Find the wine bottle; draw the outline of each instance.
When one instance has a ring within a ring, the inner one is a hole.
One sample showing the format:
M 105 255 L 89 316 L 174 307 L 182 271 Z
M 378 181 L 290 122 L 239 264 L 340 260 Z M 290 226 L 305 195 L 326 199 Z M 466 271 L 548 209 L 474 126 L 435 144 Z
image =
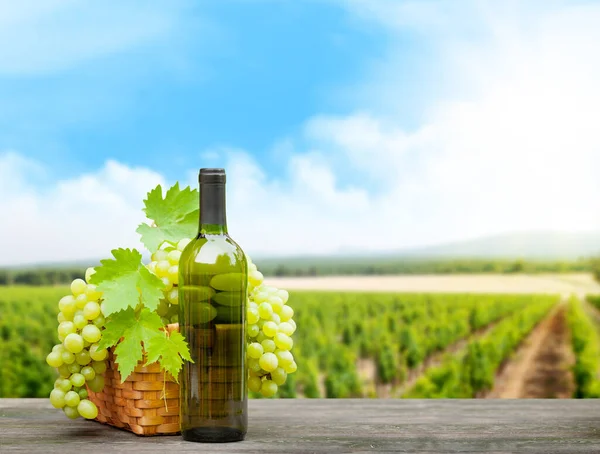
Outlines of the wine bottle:
M 200 218 L 198 235 L 182 252 L 179 269 L 179 329 L 188 341 L 193 362 L 186 362 L 183 366 L 180 383 L 180 416 L 182 437 L 186 440 L 201 442 L 223 442 L 244 440 L 247 428 L 247 400 L 245 318 L 246 313 L 248 266 L 243 250 L 228 236 L 226 220 L 226 178 L 224 169 L 210 169 L 202 168 L 199 175 L 200 189 Z

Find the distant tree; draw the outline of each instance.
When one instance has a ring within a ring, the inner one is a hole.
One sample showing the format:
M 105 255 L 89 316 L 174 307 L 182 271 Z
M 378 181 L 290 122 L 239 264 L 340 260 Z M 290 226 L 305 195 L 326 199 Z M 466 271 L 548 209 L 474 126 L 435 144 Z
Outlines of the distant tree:
M 592 270 L 597 281 L 600 282 L 600 257 L 593 259 L 591 263 L 592 267 Z

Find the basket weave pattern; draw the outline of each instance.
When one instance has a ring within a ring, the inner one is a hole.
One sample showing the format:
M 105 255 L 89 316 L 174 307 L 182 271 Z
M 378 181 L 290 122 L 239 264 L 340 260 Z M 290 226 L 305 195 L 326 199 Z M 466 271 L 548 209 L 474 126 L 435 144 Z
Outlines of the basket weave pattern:
M 121 384 L 121 378 L 114 360 L 113 349 L 110 348 L 107 369 L 104 374 L 105 386 L 102 392 L 96 393 L 88 389 L 89 398 L 98 408 L 97 421 L 130 431 L 138 435 L 148 436 L 155 435 L 174 435 L 180 432 L 179 410 L 179 386 L 172 376 L 161 371 L 159 364 L 155 363 L 147 366 L 139 364 L 131 375 Z M 169 331 L 175 330 L 177 325 L 169 325 Z

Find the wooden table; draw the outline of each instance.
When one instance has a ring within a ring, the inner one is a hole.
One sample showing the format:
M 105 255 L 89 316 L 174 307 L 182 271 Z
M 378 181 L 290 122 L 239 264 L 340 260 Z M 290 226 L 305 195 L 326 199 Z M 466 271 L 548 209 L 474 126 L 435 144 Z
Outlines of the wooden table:
M 59 411 L 52 408 L 46 399 L 0 399 L 0 453 L 17 452 L 71 453 L 88 454 L 117 452 L 174 454 L 181 452 L 269 452 L 277 453 L 344 452 L 497 452 L 570 453 L 600 453 L 600 400 L 387 400 L 365 399 L 339 400 L 311 399 L 251 400 L 250 405 L 250 428 L 245 442 L 230 444 L 201 444 L 185 442 L 178 436 L 142 437 L 92 421 L 69 420 Z

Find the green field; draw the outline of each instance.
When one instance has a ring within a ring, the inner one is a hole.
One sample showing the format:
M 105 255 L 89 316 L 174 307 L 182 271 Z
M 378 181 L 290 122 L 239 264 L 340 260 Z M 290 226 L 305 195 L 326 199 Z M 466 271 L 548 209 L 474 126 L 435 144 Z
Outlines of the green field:
M 514 352 L 528 334 L 559 302 L 559 296 L 539 295 L 408 294 L 317 292 L 292 292 L 290 303 L 294 308 L 298 329 L 294 335 L 294 351 L 299 371 L 291 376 L 279 392 L 282 397 L 377 397 L 383 388 L 392 397 L 475 397 L 491 389 L 498 369 Z M 0 287 L 0 397 L 45 397 L 52 388 L 55 375 L 43 358 L 56 342 L 57 302 L 69 289 L 60 287 Z M 567 306 L 576 362 L 573 367 L 578 397 L 598 396 L 599 347 L 596 321 L 591 318 L 580 301 L 573 299 Z

